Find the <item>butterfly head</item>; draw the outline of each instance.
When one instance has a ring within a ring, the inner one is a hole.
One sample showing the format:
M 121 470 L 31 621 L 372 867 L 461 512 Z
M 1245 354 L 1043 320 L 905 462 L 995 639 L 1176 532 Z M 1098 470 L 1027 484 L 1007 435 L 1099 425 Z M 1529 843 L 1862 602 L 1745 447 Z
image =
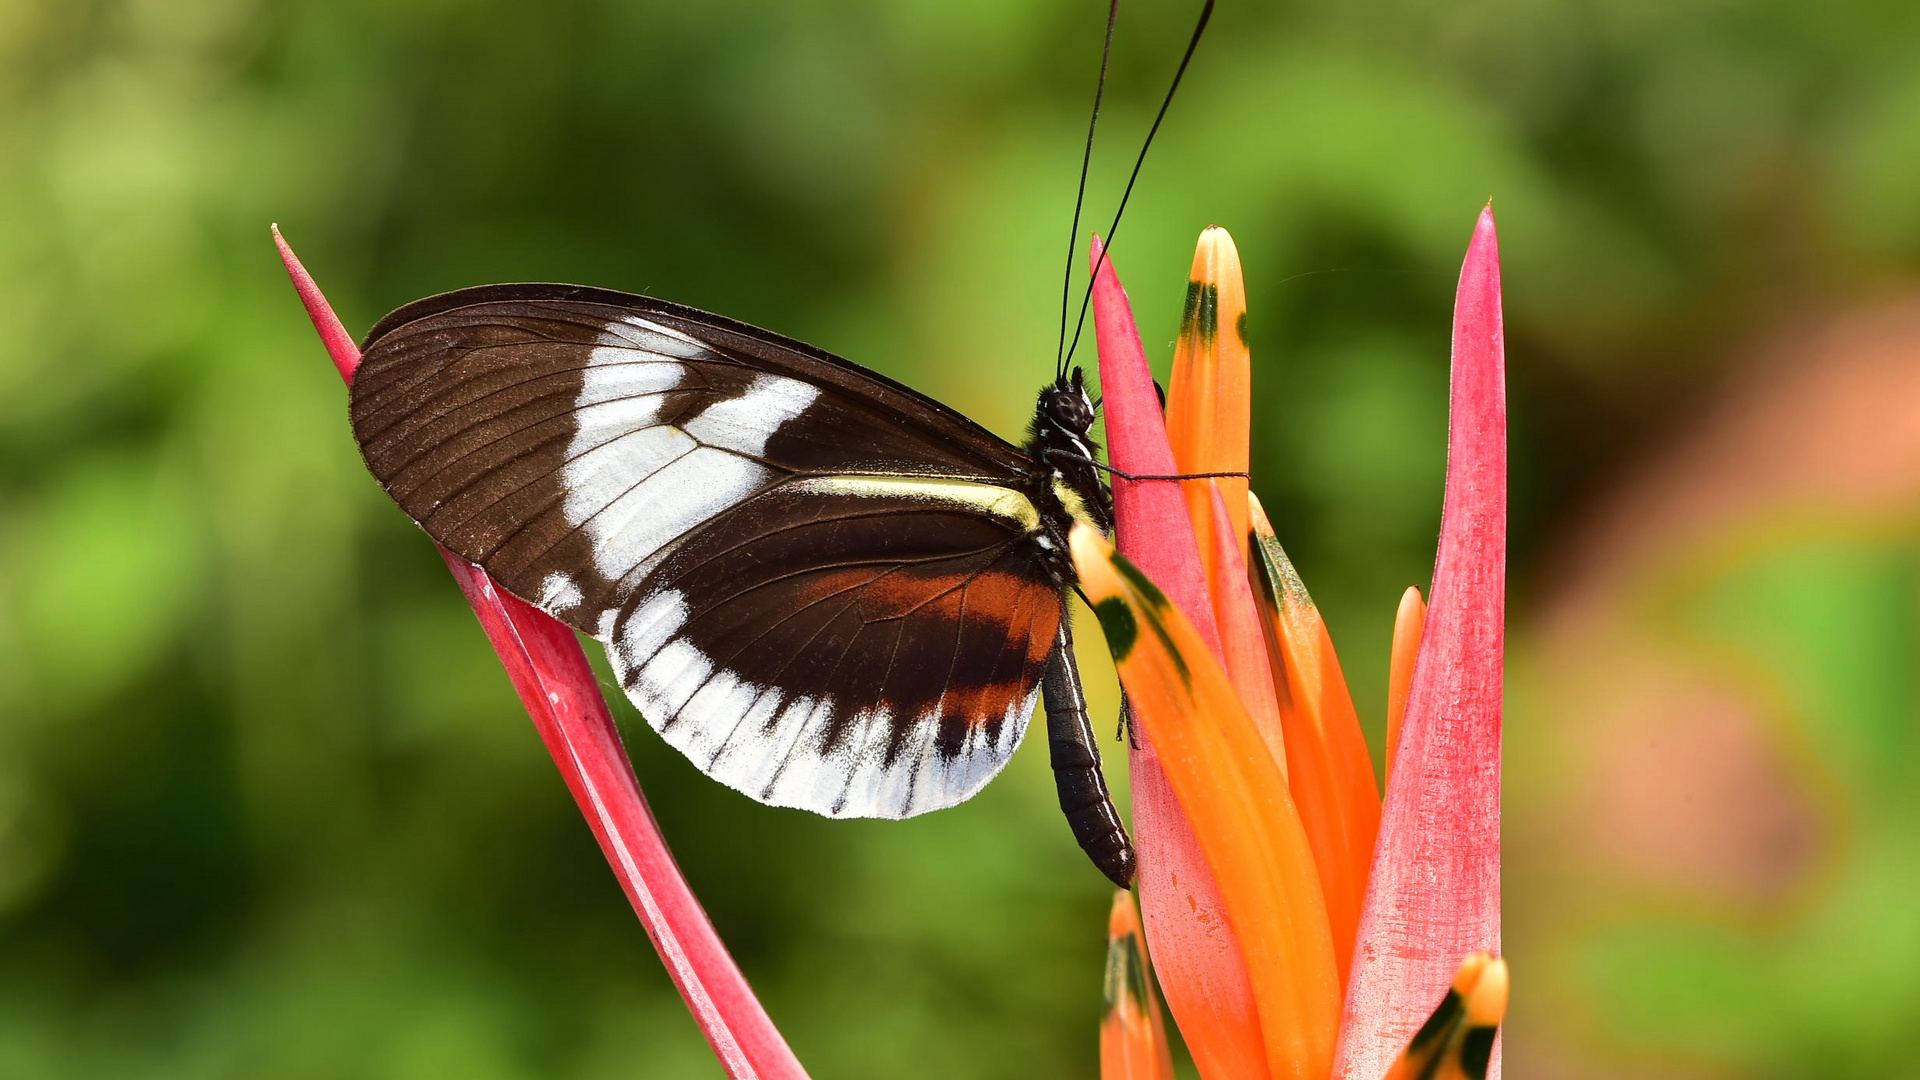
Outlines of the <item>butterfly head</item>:
M 1078 366 L 1041 390 L 1033 423 L 1030 453 L 1048 469 L 1050 491 L 1071 518 L 1088 521 L 1106 532 L 1111 528 L 1111 496 L 1097 468 L 1097 445 L 1088 437 L 1096 415 L 1095 405 L 1087 389 L 1082 371 Z
M 1036 428 L 1049 427 L 1084 439 L 1091 428 L 1095 415 L 1092 401 L 1085 387 L 1082 369 L 1075 366 L 1069 376 L 1063 376 L 1042 391 L 1038 405 Z

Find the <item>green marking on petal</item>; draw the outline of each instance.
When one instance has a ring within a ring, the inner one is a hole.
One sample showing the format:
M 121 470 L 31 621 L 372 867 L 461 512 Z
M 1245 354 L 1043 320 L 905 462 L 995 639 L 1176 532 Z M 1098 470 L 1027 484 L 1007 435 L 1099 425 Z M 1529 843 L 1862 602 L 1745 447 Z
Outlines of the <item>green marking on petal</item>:
M 1121 597 L 1113 596 L 1101 600 L 1093 605 L 1093 610 L 1100 624 L 1115 662 L 1124 661 L 1130 653 L 1138 638 L 1138 626 L 1135 617 Z
M 1471 1080 L 1486 1080 L 1497 1027 L 1474 1027 L 1467 1030 L 1460 1048 L 1460 1064 L 1462 1072 Z
M 1148 992 L 1146 966 L 1139 945 L 1139 941 L 1133 934 L 1124 939 L 1126 960 L 1126 969 L 1125 973 L 1127 989 L 1135 1001 L 1140 1002 L 1144 1006 L 1148 999 Z
M 1129 1000 L 1139 1009 L 1144 1009 L 1147 998 L 1146 970 L 1137 940 L 1132 934 L 1110 941 L 1104 980 L 1104 1013 L 1109 1016 Z
M 1247 330 L 1247 313 L 1244 309 L 1235 320 L 1235 330 L 1240 345 L 1244 348 L 1250 348 Z
M 1163 611 L 1167 609 L 1168 602 L 1164 594 L 1151 579 L 1146 576 L 1137 566 L 1123 556 L 1117 556 L 1114 561 L 1114 567 L 1127 583 L 1139 594 L 1143 606 L 1152 611 Z
M 1408 1053 L 1416 1056 L 1433 1050 L 1434 1044 L 1448 1039 L 1456 1025 L 1464 1016 L 1465 1002 L 1455 990 L 1449 989 L 1443 1000 L 1410 1042 Z
M 1309 610 L 1315 605 L 1305 585 L 1276 537 L 1267 536 L 1255 529 L 1249 533 L 1250 545 L 1257 552 L 1262 573 L 1260 577 L 1267 593 L 1282 610 L 1295 605 Z
M 1181 335 L 1197 335 L 1204 345 L 1211 346 L 1217 334 L 1218 310 L 1218 289 L 1216 284 L 1194 280 L 1189 282 L 1182 320 Z
M 1116 556 L 1113 566 L 1134 591 L 1148 624 L 1172 658 L 1178 675 L 1184 684 L 1190 684 L 1191 674 L 1187 661 L 1176 646 L 1165 624 L 1165 619 L 1172 609 L 1170 603 L 1158 586 L 1132 563 L 1122 556 Z
M 1179 650 L 1167 629 L 1163 620 L 1150 610 L 1148 614 L 1148 625 L 1153 630 L 1173 662 L 1178 677 L 1184 686 L 1191 687 L 1191 672 L 1185 657 Z

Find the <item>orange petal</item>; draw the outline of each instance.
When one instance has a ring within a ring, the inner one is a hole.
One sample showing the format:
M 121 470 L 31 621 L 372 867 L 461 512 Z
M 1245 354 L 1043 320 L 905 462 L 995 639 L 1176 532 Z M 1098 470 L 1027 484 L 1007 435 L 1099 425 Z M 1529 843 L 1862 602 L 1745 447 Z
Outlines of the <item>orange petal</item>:
M 1179 472 L 1246 472 L 1249 467 L 1250 411 L 1250 354 L 1245 337 L 1246 298 L 1240 259 L 1229 232 L 1215 225 L 1203 231 L 1197 243 L 1167 397 L 1167 427 Z M 1181 484 L 1207 574 L 1216 591 L 1225 571 L 1216 557 L 1211 484 L 1203 480 Z M 1232 524 L 1229 539 L 1244 566 L 1248 559 L 1244 502 L 1248 484 L 1244 476 L 1218 479 Z
M 1390 777 L 1400 741 L 1399 737 L 1426 616 L 1426 607 L 1417 586 L 1409 586 L 1402 598 L 1397 612 L 1392 638 L 1385 734 L 1383 752 L 1386 775 Z
M 1229 921 L 1240 940 L 1258 1011 L 1270 1079 L 1327 1080 L 1340 1012 L 1340 982 L 1314 857 L 1284 779 L 1223 670 L 1188 621 L 1153 583 L 1088 527 L 1077 525 L 1069 540 L 1081 582 L 1099 618 L 1137 717 L 1159 751 L 1161 764 L 1219 886 Z
M 1380 798 L 1364 736 L 1325 623 L 1279 543 L 1256 497 L 1248 496 L 1253 545 L 1262 570 L 1253 576 L 1262 596 L 1275 682 L 1288 685 L 1282 717 L 1292 790 L 1319 867 L 1337 962 L 1344 985 L 1352 957 L 1380 815 Z
M 1462 961 L 1445 996 L 1393 1065 L 1384 1080 L 1486 1080 L 1498 1028 L 1504 1016 L 1508 997 L 1508 971 L 1505 961 L 1487 952 L 1471 954 Z
M 1215 561 L 1225 573 L 1212 581 L 1213 601 L 1222 640 L 1225 665 L 1231 682 L 1285 778 L 1288 774 L 1284 728 L 1274 684 L 1275 676 L 1265 635 L 1240 545 L 1231 542 L 1233 526 L 1219 488 L 1209 486 L 1212 523 L 1210 532 L 1216 542 Z
M 1132 896 L 1128 891 L 1116 891 L 1110 915 L 1100 1044 L 1101 1080 L 1173 1080 L 1173 1067 L 1161 1009 L 1155 992 L 1146 943 Z

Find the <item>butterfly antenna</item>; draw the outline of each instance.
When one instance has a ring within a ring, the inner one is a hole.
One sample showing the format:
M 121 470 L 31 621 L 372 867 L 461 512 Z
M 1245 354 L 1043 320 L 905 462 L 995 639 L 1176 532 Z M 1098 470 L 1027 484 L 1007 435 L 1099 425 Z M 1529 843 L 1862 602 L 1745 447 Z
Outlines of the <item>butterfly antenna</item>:
M 1070 305 L 1071 283 L 1078 242 L 1078 232 L 1089 174 L 1091 151 L 1107 78 L 1120 0 L 1110 0 L 1103 50 L 1077 191 L 1063 281 L 1059 336 L 1056 355 L 1056 383 L 1064 376 L 1066 368 L 1066 332 Z
M 1107 231 L 1100 256 L 1093 269 L 1075 327 L 1074 335 L 1062 362 L 1070 362 L 1082 334 L 1086 315 L 1090 302 L 1093 284 L 1105 262 L 1119 224 L 1151 144 L 1165 117 L 1214 10 L 1215 0 L 1206 0 L 1186 49 L 1153 123 L 1144 141 L 1121 198 L 1112 223 Z

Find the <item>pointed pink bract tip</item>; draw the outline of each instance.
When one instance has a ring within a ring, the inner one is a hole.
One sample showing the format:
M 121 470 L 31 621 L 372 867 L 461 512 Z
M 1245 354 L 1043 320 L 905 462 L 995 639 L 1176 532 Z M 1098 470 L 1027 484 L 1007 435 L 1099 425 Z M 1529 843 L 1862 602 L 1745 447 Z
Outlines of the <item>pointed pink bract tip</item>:
M 1447 987 L 1462 955 L 1500 949 L 1500 791 L 1507 489 L 1507 424 L 1498 246 L 1491 206 L 1481 210 L 1459 276 L 1454 315 L 1447 470 L 1440 539 L 1426 617 L 1389 782 L 1349 986 L 1336 1078 L 1351 1080 L 1383 1075 Z M 1497 1080 L 1501 1066 L 1497 1048 L 1488 1075 Z
M 1097 269 L 1091 292 L 1099 373 L 1110 458 L 1115 467 L 1133 474 L 1167 475 L 1178 471 L 1151 371 L 1129 300 L 1097 234 L 1091 240 L 1090 261 Z M 1112 483 L 1116 525 L 1115 545 L 1157 584 L 1185 614 L 1217 657 L 1221 654 L 1220 638 L 1196 538 L 1179 484 L 1165 481 L 1132 482 L 1116 476 Z
M 1496 245 L 1494 253 L 1497 257 L 1497 235 L 1492 200 L 1490 199 L 1478 216 L 1472 240 L 1469 247 L 1468 260 L 1472 259 L 1476 250 L 1484 243 Z
M 351 383 L 360 359 L 360 350 L 274 222 L 270 227 L 276 248 L 317 333 L 344 381 Z

